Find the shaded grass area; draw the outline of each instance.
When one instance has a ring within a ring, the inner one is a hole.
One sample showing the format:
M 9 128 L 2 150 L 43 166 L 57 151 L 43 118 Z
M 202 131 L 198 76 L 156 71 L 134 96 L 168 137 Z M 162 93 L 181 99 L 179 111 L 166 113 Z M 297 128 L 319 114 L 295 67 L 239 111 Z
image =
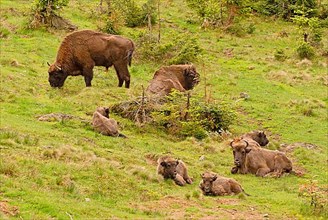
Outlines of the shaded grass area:
M 128 120 L 112 115 L 123 126 L 122 131 L 130 138 L 124 139 L 105 137 L 93 132 L 89 122 L 95 108 L 134 98 L 142 94 L 142 85 L 146 87 L 154 72 L 161 64 L 135 59 L 130 69 L 132 77 L 132 89 L 117 88 L 117 79 L 113 68 L 107 74 L 103 68 L 96 68 L 92 88 L 84 88 L 83 77 L 69 77 L 62 89 L 51 89 L 47 80 L 47 62 L 53 62 L 59 45 L 66 33 L 62 31 L 28 30 L 23 27 L 28 22 L 27 1 L 3 1 L 0 7 L 10 34 L 5 38 L 0 39 L 1 49 L 1 84 L 0 153 L 1 157 L 0 164 L 0 200 L 6 200 L 20 211 L 16 218 L 39 219 L 52 218 L 65 219 L 71 216 L 78 219 L 91 218 L 168 218 L 172 216 L 179 218 L 199 218 L 208 216 L 230 219 L 234 209 L 241 210 L 245 217 L 261 217 L 268 213 L 271 218 L 316 218 L 301 210 L 311 205 L 307 199 L 299 197 L 298 190 L 300 185 L 314 179 L 323 187 L 327 187 L 327 88 L 321 80 L 327 73 L 320 57 L 313 61 L 312 66 L 299 66 L 292 49 L 296 47 L 297 30 L 291 24 L 259 18 L 247 19 L 246 23 L 253 22 L 257 25 L 254 34 L 240 38 L 226 34 L 219 30 L 201 30 L 198 24 L 188 24 L 184 18 L 194 14 L 177 0 L 163 3 L 162 16 L 167 22 L 162 23 L 162 42 L 169 42 L 172 34 L 188 32 L 198 38 L 204 51 L 199 62 L 195 64 L 202 77 L 200 85 L 193 91 L 197 94 L 204 94 L 206 76 L 207 86 L 212 98 L 219 102 L 230 102 L 238 113 L 238 120 L 231 125 L 230 131 L 236 135 L 256 129 L 266 129 L 271 141 L 281 143 L 306 142 L 318 145 L 317 149 L 312 150 L 300 148 L 289 154 L 297 165 L 307 170 L 303 177 L 287 176 L 279 179 L 269 178 L 260 178 L 250 175 L 230 175 L 230 168 L 233 163 L 228 139 L 210 138 L 200 141 L 190 138 L 182 140 L 166 134 L 165 130 L 148 125 L 140 128 Z M 201 178 L 199 174 L 207 169 L 236 179 L 251 196 L 246 198 L 235 196 L 219 198 L 202 196 L 197 186 Z M 156 174 L 156 159 L 162 154 L 170 154 L 185 161 L 194 180 L 194 184 L 183 187 L 176 187 L 172 181 L 158 181 Z M 91 14 L 99 1 L 94 0 L 87 3 L 83 1 L 70 1 L 70 7 L 63 11 L 63 15 L 81 28 L 97 29 L 98 18 Z M 42 122 L 37 120 L 38 115 L 59 112 L 79 117 L 73 120 Z M 289 58 L 284 62 L 275 61 L 273 57 L 275 49 L 283 49 Z M 134 39 L 140 29 L 125 29 L 123 34 Z M 278 38 L 278 33 L 285 30 L 290 34 L 287 38 Z M 240 92 L 246 92 L 251 97 L 246 100 L 240 99 Z M 231 56 L 224 51 L 233 47 Z M 204 161 L 198 160 L 202 155 L 206 157 Z M 17 16 L 16 12 L 24 12 L 22 16 Z

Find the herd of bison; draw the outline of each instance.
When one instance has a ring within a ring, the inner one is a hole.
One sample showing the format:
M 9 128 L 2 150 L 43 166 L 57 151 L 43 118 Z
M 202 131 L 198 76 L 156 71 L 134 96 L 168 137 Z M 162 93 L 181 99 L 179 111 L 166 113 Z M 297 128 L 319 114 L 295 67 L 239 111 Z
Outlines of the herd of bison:
M 132 40 L 116 35 L 111 35 L 90 30 L 83 30 L 74 32 L 66 36 L 60 45 L 55 62 L 49 66 L 49 82 L 52 87 L 62 87 L 67 77 L 72 76 L 83 75 L 86 86 L 91 86 L 91 82 L 93 78 L 93 70 L 94 66 L 102 66 L 107 68 L 114 66 L 118 79 L 118 86 L 121 87 L 125 82 L 125 87 L 129 89 L 130 83 L 130 74 L 128 68 L 131 64 L 135 46 Z M 268 139 L 263 131 L 253 131 L 233 140 L 230 144 L 233 152 L 234 162 L 235 166 L 231 168 L 231 173 L 234 174 L 238 173 L 243 174 L 251 173 L 261 177 L 272 175 L 279 177 L 285 173 L 290 173 L 292 170 L 292 164 L 285 154 L 279 151 L 274 151 L 263 148 L 269 143 Z M 170 93 L 174 89 L 182 92 L 191 89 L 199 83 L 200 77 L 193 65 L 172 65 L 163 67 L 156 71 L 146 91 L 148 95 L 157 96 L 164 96 Z M 212 172 L 206 172 L 201 175 L 202 179 L 199 186 L 204 195 L 211 195 L 218 196 L 238 194 L 242 192 L 247 195 L 239 183 L 233 179 L 220 176 Z M 192 184 L 193 180 L 188 175 L 187 167 L 183 161 L 169 156 L 163 156 L 158 159 L 157 173 L 165 179 L 173 179 L 176 184 L 182 186 L 186 184 Z M 127 137 L 119 132 L 117 122 L 113 119 L 109 118 L 109 109 L 104 107 L 98 107 L 93 115 L 92 124 L 94 130 L 104 135 L 119 137 Z

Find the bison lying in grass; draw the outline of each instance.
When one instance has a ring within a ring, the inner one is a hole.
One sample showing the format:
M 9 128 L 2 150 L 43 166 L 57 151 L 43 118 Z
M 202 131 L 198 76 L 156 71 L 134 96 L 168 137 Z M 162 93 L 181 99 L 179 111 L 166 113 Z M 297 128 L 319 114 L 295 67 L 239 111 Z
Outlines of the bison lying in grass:
M 177 185 L 183 186 L 187 183 L 192 185 L 192 180 L 188 175 L 187 168 L 185 164 L 184 164 L 182 160 L 178 160 L 173 158 L 169 156 L 164 156 L 160 158 L 159 158 L 157 162 L 158 164 L 157 168 L 157 172 L 158 174 L 163 176 L 165 180 L 166 179 L 173 179 Z
M 121 87 L 125 81 L 125 87 L 129 89 L 130 81 L 130 75 L 128 69 L 128 65 L 131 65 L 132 55 L 134 51 L 134 43 L 129 39 L 119 36 L 102 33 L 89 30 L 84 30 L 80 31 L 77 31 L 67 35 L 61 44 L 58 51 L 56 61 L 52 64 L 47 64 L 50 66 L 48 71 L 49 75 L 49 82 L 52 87 L 62 87 L 67 77 L 72 76 L 80 75 L 84 76 L 85 83 L 87 87 L 91 86 L 91 82 L 93 78 L 93 70 L 94 66 L 103 66 L 107 68 L 114 66 L 119 81 L 118 86 Z
M 192 89 L 199 83 L 200 79 L 199 73 L 197 73 L 196 68 L 192 65 L 173 65 L 169 66 L 165 66 L 156 71 L 153 78 L 150 83 L 147 89 L 147 93 L 155 94 L 160 96 L 164 96 L 169 94 L 173 89 L 183 92 Z
M 244 174 L 251 173 L 262 177 L 270 173 L 272 173 L 279 177 L 284 173 L 290 173 L 292 170 L 292 164 L 290 160 L 286 156 L 284 153 L 278 151 L 274 151 L 261 148 L 258 145 L 251 143 L 244 139 L 237 138 L 230 143 L 231 148 L 233 149 L 234 163 L 236 167 L 233 167 L 231 171 L 233 174 L 238 172 Z
M 104 107 L 98 107 L 94 113 L 93 115 L 92 124 L 94 130 L 104 135 L 118 137 L 127 137 L 118 131 L 118 127 L 117 123 L 114 119 L 110 119 L 109 116 L 109 109 Z
M 206 172 L 201 175 L 202 179 L 199 185 L 199 186 L 202 191 L 204 195 L 221 196 L 230 195 L 234 195 L 243 192 L 247 195 L 244 191 L 240 184 L 235 180 L 230 178 L 226 178 L 218 175 L 218 174 L 211 172 Z

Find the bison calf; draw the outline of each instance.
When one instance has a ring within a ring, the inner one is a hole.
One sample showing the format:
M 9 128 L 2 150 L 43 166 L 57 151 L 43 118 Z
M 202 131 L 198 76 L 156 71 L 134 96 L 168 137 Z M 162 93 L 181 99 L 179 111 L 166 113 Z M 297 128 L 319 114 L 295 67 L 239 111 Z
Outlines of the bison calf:
M 250 173 L 255 174 L 262 177 L 270 173 L 274 173 L 279 176 L 286 172 L 288 173 L 292 171 L 292 164 L 290 160 L 286 156 L 284 153 L 278 151 L 274 151 L 261 148 L 256 145 L 250 144 L 247 140 L 238 138 L 232 141 L 230 145 L 233 151 L 234 161 L 235 167 L 232 168 L 231 172 L 236 173 L 238 172 L 242 174 Z
M 221 196 L 238 194 L 244 191 L 239 183 L 235 180 L 230 178 L 226 178 L 218 175 L 218 174 L 211 172 L 206 172 L 201 175 L 202 179 L 199 185 L 199 186 L 205 196 L 206 195 Z
M 121 87 L 125 81 L 125 87 L 129 89 L 130 81 L 130 75 L 128 69 L 128 65 L 131 65 L 132 55 L 134 51 L 134 43 L 129 39 L 120 36 L 107 34 L 93 31 L 91 30 L 80 30 L 72 33 L 66 36 L 59 48 L 55 62 L 51 64 L 48 71 L 49 75 L 49 82 L 52 87 L 62 87 L 67 77 L 72 76 L 80 75 L 84 76 L 85 83 L 87 87 L 91 86 L 91 82 L 93 78 L 93 70 L 94 66 L 103 66 L 107 69 L 112 66 L 114 66 L 119 82 L 117 86 Z
M 200 79 L 199 73 L 197 73 L 196 68 L 192 65 L 173 65 L 169 66 L 162 67 L 155 72 L 154 76 L 149 85 L 147 89 L 147 93 L 155 94 L 160 96 L 164 96 L 169 94 L 173 89 L 183 92 L 187 90 L 191 90 L 199 83 Z
M 164 156 L 160 158 L 159 158 L 157 162 L 158 162 L 157 171 L 158 174 L 163 176 L 165 180 L 166 179 L 173 179 L 177 185 L 183 186 L 187 183 L 192 185 L 192 180 L 188 175 L 187 168 L 185 164 L 184 164 L 182 160 L 178 160 L 168 156 Z
M 93 115 L 92 124 L 94 130 L 104 135 L 118 137 L 127 137 L 118 131 L 118 127 L 117 123 L 114 119 L 110 119 L 109 116 L 109 109 L 104 107 L 98 107 L 94 113 Z

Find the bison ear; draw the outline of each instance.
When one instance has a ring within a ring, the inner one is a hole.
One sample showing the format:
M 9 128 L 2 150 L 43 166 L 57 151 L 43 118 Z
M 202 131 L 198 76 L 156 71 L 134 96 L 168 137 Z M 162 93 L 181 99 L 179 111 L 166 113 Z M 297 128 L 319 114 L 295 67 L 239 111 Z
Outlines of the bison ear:
M 214 175 L 212 179 L 212 181 L 215 181 L 217 179 L 217 175 Z
M 233 146 L 233 142 L 235 141 L 231 141 L 230 144 L 231 148 L 235 148 Z
M 246 147 L 245 149 L 246 153 L 248 153 L 253 149 L 250 147 Z
M 204 177 L 204 173 L 200 174 L 201 178 L 203 179 Z
M 164 162 L 159 163 L 162 165 L 160 166 L 166 167 L 167 165 L 167 163 L 163 161 Z

